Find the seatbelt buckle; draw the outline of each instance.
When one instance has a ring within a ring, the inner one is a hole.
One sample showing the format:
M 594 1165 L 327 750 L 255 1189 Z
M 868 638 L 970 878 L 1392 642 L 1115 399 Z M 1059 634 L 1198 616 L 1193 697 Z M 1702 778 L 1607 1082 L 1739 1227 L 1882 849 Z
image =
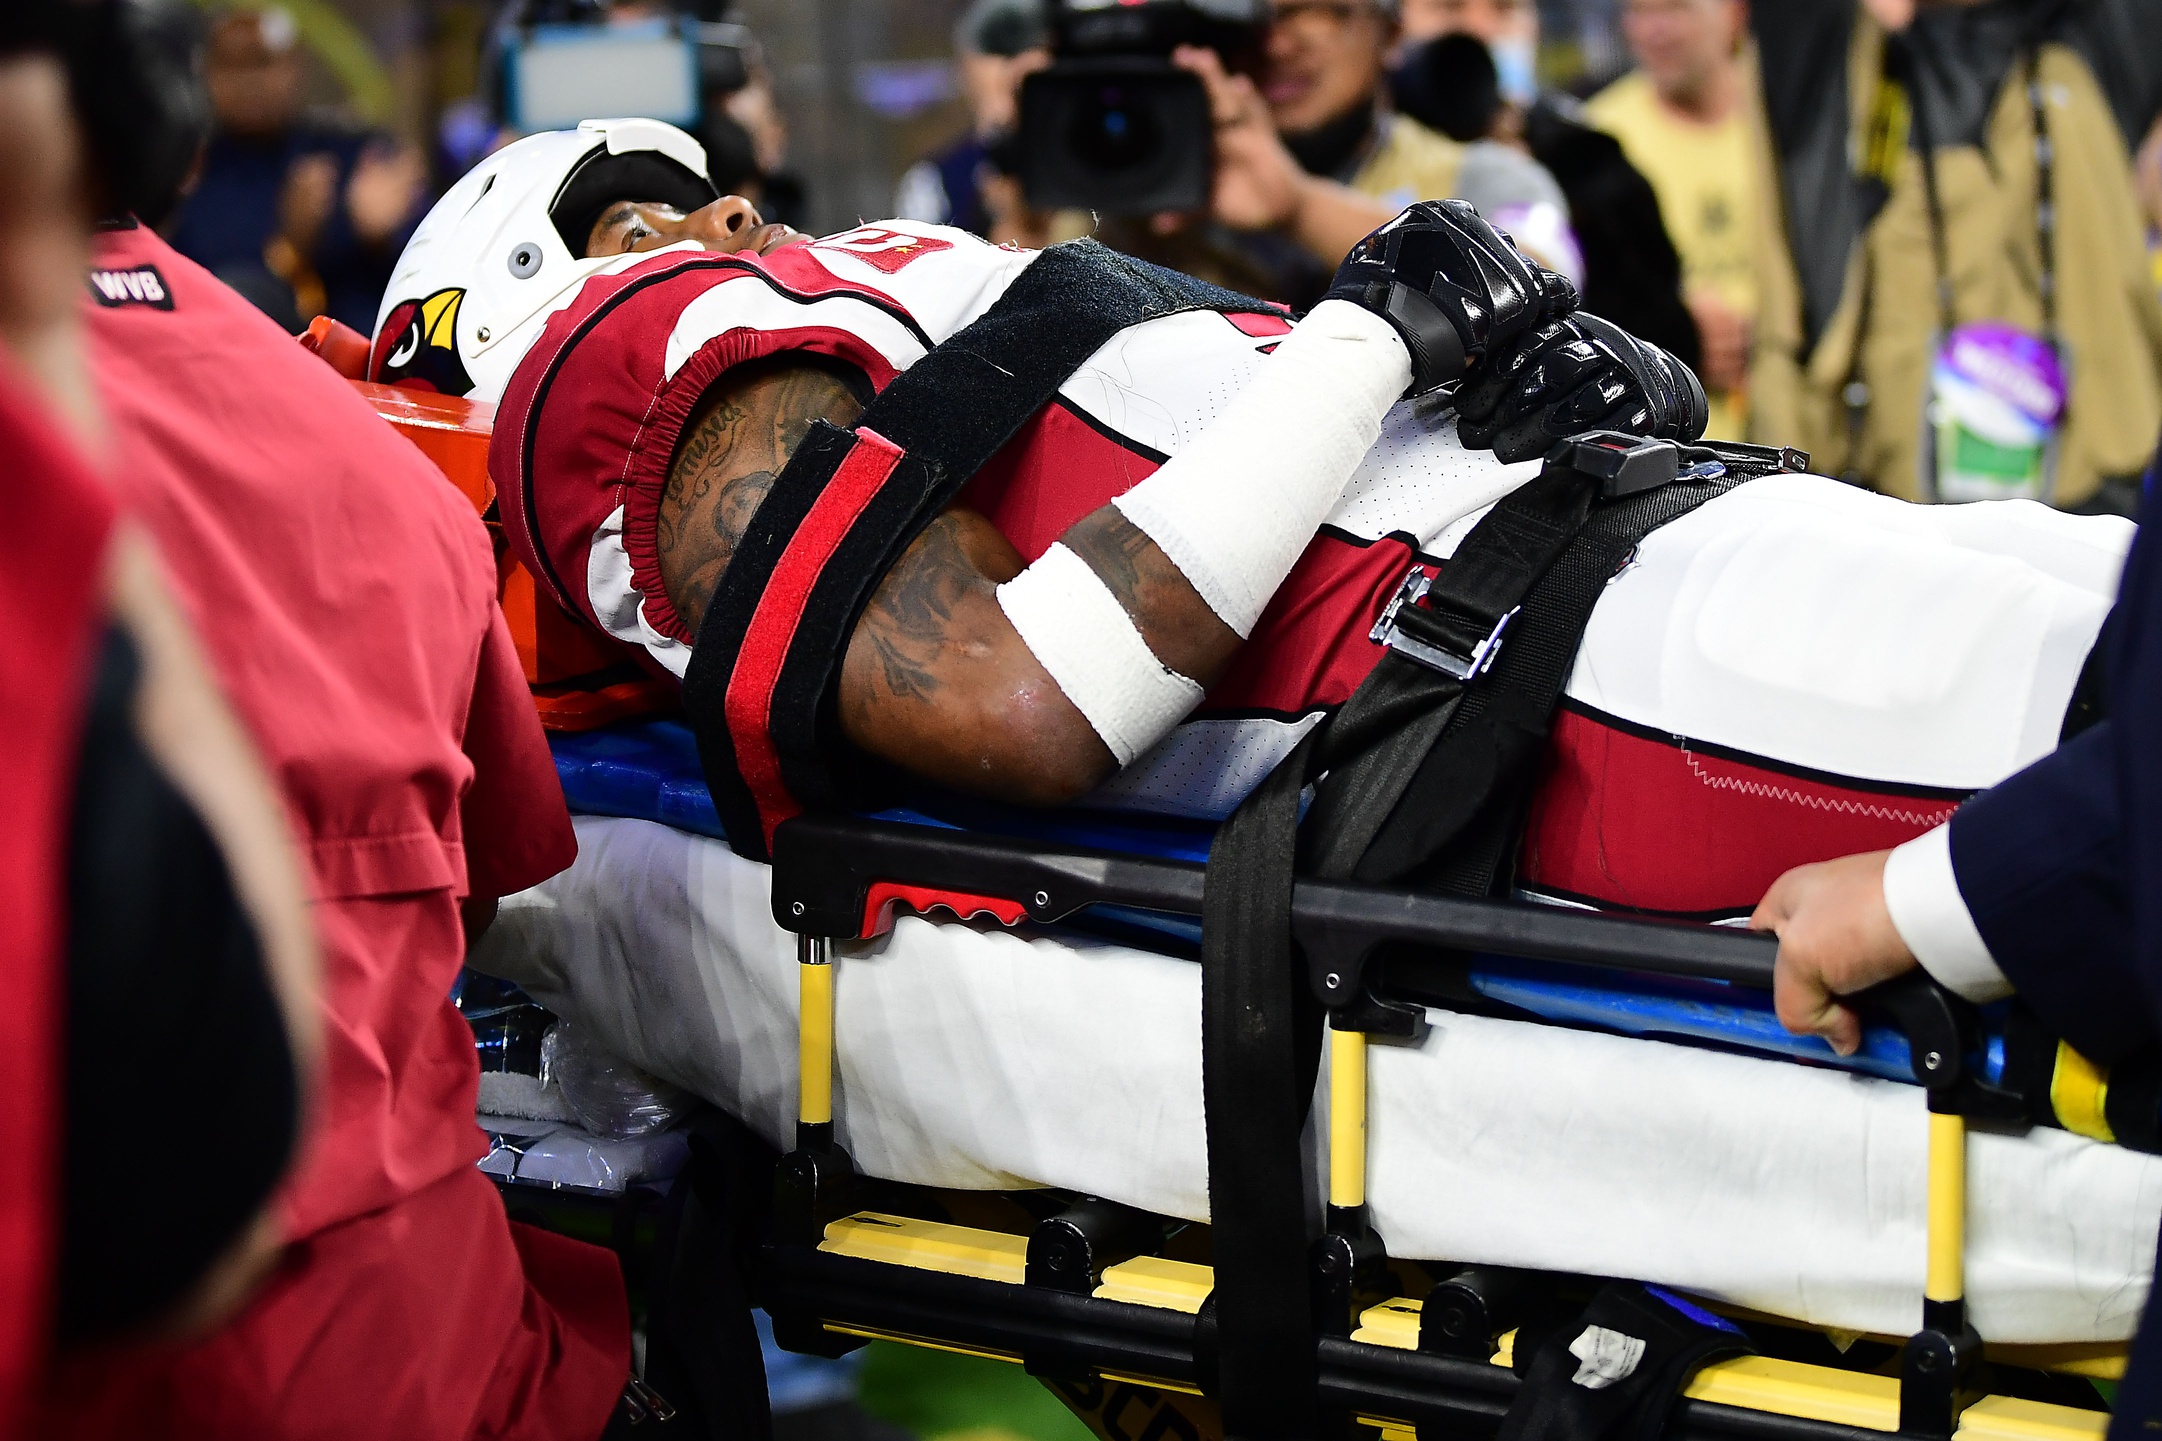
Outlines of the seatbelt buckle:
M 1599 481 L 1599 500 L 1612 501 L 1654 490 L 1671 482 L 1681 473 L 1681 448 L 1673 442 L 1608 430 L 1586 432 L 1558 442 L 1545 457 L 1546 471 L 1560 469 L 1574 472 Z
M 1498 653 L 1503 634 L 1522 607 L 1513 607 L 1499 618 L 1487 634 L 1467 649 L 1442 633 L 1442 618 L 1419 605 L 1432 586 L 1432 576 L 1415 564 L 1370 631 L 1370 639 L 1416 663 L 1466 683 L 1490 669 Z

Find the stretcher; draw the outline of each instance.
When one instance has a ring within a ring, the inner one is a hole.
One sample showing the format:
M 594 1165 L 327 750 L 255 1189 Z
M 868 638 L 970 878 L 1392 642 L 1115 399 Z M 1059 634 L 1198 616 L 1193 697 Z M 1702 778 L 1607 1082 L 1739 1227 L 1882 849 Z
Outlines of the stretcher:
M 950 912 L 939 928 L 1010 929 L 1048 940 L 1058 925 L 1148 926 L 1168 953 L 1201 914 L 1203 870 L 1191 853 L 1134 854 L 1047 836 L 959 830 L 923 816 L 805 816 L 784 823 L 774 837 L 770 923 L 796 939 L 794 1128 L 778 1170 L 755 1283 L 785 1345 L 831 1352 L 879 1336 L 1017 1361 L 1052 1385 L 1105 1437 L 1211 1434 L 1219 1352 L 1207 1227 L 1090 1193 L 1088 1185 L 969 1194 L 880 1178 L 850 1158 L 835 1113 L 836 973 L 856 964 L 851 945 L 895 932 L 897 914 Z M 1310 1258 L 1319 1398 L 1330 1415 L 1396 1439 L 1456 1427 L 1483 1434 L 1501 1424 L 1522 1384 L 1514 1366 L 1518 1329 L 1584 1277 L 1394 1253 L 1370 1199 L 1369 1115 L 1394 1042 L 1455 1007 L 1477 1013 L 1495 975 L 1552 981 L 1554 965 L 1630 978 L 1614 994 L 1642 999 L 1649 984 L 1768 989 L 1773 945 L 1748 933 L 1302 880 L 1292 918 L 1314 997 L 1328 1013 L 1324 1202 Z M 2107 1343 L 1986 1352 L 1967 1309 L 1970 1157 L 1996 1138 L 1969 1130 L 2026 1126 L 2045 1113 L 2069 1129 L 2104 1134 L 2112 1121 L 2105 1081 L 2057 1047 L 2042 1067 L 2014 1062 L 2015 1038 L 1942 991 L 1916 980 L 1872 998 L 1882 1040 L 1868 1061 L 1881 1074 L 1906 1066 L 1913 1114 L 1928 1117 L 1920 1170 L 1927 1220 L 1915 1249 L 1923 1284 L 1900 1335 L 1857 1337 L 1750 1316 L 1759 1354 L 1713 1363 L 1694 1377 L 1668 1428 L 1679 1434 L 1846 1438 L 1866 1430 L 1930 1437 L 2098 1437 L 2108 1420 L 2080 1379 L 2120 1373 L 2122 1348 Z M 654 818 L 700 830 L 695 784 L 651 768 Z M 2143 1257 L 2114 1268 L 2117 1310 L 2135 1310 Z M 473 435 L 486 419 L 435 414 L 428 425 Z M 2143 1175 L 2129 1187 L 2134 1209 L 2154 1201 Z
M 1198 910 L 1200 871 L 1193 861 L 1138 858 L 1037 838 L 988 837 L 929 826 L 925 815 L 790 823 L 768 890 L 765 870 L 685 831 L 710 825 L 696 815 L 695 782 L 686 772 L 655 765 L 653 752 L 666 750 L 668 736 L 619 732 L 559 743 L 558 760 L 575 805 L 586 811 L 668 812 L 675 824 L 668 828 L 636 821 L 581 820 L 581 872 L 610 898 L 579 890 L 579 873 L 505 907 L 501 939 L 518 945 L 522 927 L 548 922 L 558 905 L 580 913 L 567 924 L 618 932 L 619 970 L 594 963 L 594 952 L 573 943 L 562 964 L 615 991 L 642 990 L 637 1002 L 618 1002 L 623 1024 L 643 1030 L 617 1039 L 645 1067 L 665 1071 L 684 1057 L 661 1038 L 669 1015 L 708 1011 L 743 1030 L 733 1049 L 701 1034 L 685 1044 L 709 1057 L 710 1071 L 673 1077 L 720 1099 L 771 1139 L 788 1144 L 783 1113 L 809 1119 L 804 1144 L 786 1164 L 797 1181 L 779 1216 L 798 1215 L 793 1227 L 777 1222 L 766 1301 L 783 1320 L 783 1335 L 798 1343 L 832 1332 L 908 1337 L 1025 1360 L 1030 1329 L 998 1308 L 1007 1303 L 1026 1309 L 1040 1298 L 982 1288 L 1026 1283 L 1029 1240 L 1054 1206 L 1039 1190 L 1021 1194 L 999 1225 L 953 1228 L 957 1219 L 991 1208 L 987 1195 L 957 1196 L 952 1187 L 1011 1188 L 1022 1180 L 1049 1181 L 1069 1195 L 1088 1192 L 1084 1174 L 1099 1183 L 1088 1214 L 1118 1218 L 1160 1242 L 1156 1256 L 1104 1250 L 1090 1264 L 1094 1300 L 1137 1295 L 1172 1298 L 1191 1308 L 1207 1293 L 1204 1249 L 1196 1228 L 1179 1222 L 1206 1214 L 1203 1187 L 1152 1182 L 1137 1165 L 1120 1174 L 1103 1147 L 1162 1148 L 1173 1128 L 1130 1119 L 1123 1135 L 1067 1146 L 1072 1161 L 1062 1173 L 1055 1158 L 1026 1156 L 1030 1145 L 1051 1150 L 1045 1133 L 1067 1128 L 1103 1132 L 1107 1115 L 1133 1100 L 1134 1087 L 1104 1077 L 1105 1104 L 1097 1109 L 1071 1101 L 1075 1071 L 1032 1051 L 1051 1047 L 1046 1014 L 1083 1008 L 1073 978 L 1096 967 L 1108 988 L 1128 993 L 1136 1006 L 1166 1008 L 1161 971 L 1195 969 L 1187 961 L 1171 961 L 1042 929 L 1046 922 L 1100 919 L 1111 906 L 1115 924 L 1129 926 L 1133 913 L 1173 914 Z M 1382 895 L 1354 887 L 1310 887 L 1301 907 L 1318 989 L 1337 976 L 1339 990 L 1423 1001 L 1472 998 L 1465 976 L 1480 969 L 1499 976 L 1526 955 L 1607 971 L 1641 1011 L 1652 999 L 1640 982 L 1647 972 L 1703 984 L 1762 987 L 1768 975 L 1770 945 L 1759 938 L 1707 929 L 1625 921 L 1566 912 Z M 2047 1227 L 2050 1213 L 2073 1202 L 2065 1191 L 2047 1192 L 2035 1170 L 2005 1170 L 2007 1150 L 2038 1146 L 2123 1168 L 2110 1174 L 2084 1168 L 2069 1192 L 2104 1208 L 2134 1212 L 2119 1240 L 2154 1228 L 2152 1161 L 2053 1131 L 2024 1143 L 1991 1132 L 1973 1137 L 1977 1183 L 1983 1198 L 2032 1187 L 2034 1210 L 2009 1218 L 2000 1204 L 1977 1206 L 1978 1263 L 1989 1278 L 2003 1277 L 2007 1226 Z M 1349 1104 L 1359 1070 L 1372 1065 L 1378 1135 L 1404 1134 L 1402 1090 L 1407 1075 L 1425 1102 L 1436 1092 L 1408 1069 L 1417 1054 L 1387 1040 L 1370 1047 L 1342 1030 L 1333 1033 L 1327 1122 L 1334 1198 L 1349 1212 L 1367 1186 L 1363 1153 L 1335 1144 L 1361 1134 L 1358 1111 Z M 2011 1091 L 2026 1083 L 2006 1075 L 2004 1037 L 1979 1045 L 1982 1020 L 1926 991 L 1892 1009 L 1894 1039 L 1911 1027 L 1939 1038 L 1920 1053 L 1961 1068 L 1958 1083 L 1940 1087 L 1954 1103 L 2000 1118 L 2012 1108 Z M 1699 1381 L 1699 1397 L 1755 1394 L 1730 1388 L 1766 1375 L 1805 1387 L 1791 1403 L 1819 1419 L 1836 1415 L 1860 1425 L 1891 1429 L 1897 1420 L 1899 1384 L 1891 1378 L 1823 1367 L 1825 1376 L 1791 1369 L 1806 1363 L 1772 1355 L 1730 1363 Z M 1428 1292 L 1451 1275 L 1391 1262 L 1393 1296 L 1368 1294 L 1339 1337 L 1376 1345 L 1390 1335 L 1410 1345 Z M 1449 1254 L 1407 1221 L 1406 1193 L 1428 1179 L 1421 1174 L 1407 1187 L 1400 1143 L 1370 1177 L 1380 1234 L 1406 1243 L 1397 1249 L 1415 1258 Z M 1616 1050 L 1678 1052 L 1703 1069 L 1686 1073 L 1732 1084 L 1733 1077 L 1791 1068 L 1670 1046 L 1552 1031 L 1555 1070 L 1575 1069 L 1585 1043 Z M 979 1093 L 1002 1087 L 1015 1101 L 1052 1113 L 1002 1149 L 969 1134 L 995 1126 L 999 1104 Z M 830 1009 L 835 973 L 851 977 L 853 1013 L 843 1031 L 863 1052 L 854 1064 L 840 1045 L 841 1106 L 820 1055 L 835 1056 Z M 2118 1346 L 2090 1345 L 1994 1352 L 2107 1375 Z M 685 927 L 720 937 L 707 960 L 749 973 L 737 981 L 683 973 L 680 933 Z M 1937 1158 L 1936 1264 L 1950 1268 L 1943 1185 L 1954 1122 L 1929 1122 Z M 2123 1293 L 2150 1255 L 2136 1245 L 2124 1254 L 2113 1280 L 2092 1274 L 2070 1287 L 2137 1303 L 2137 1292 Z M 1014 967 L 1044 993 L 1035 1009 L 1000 1009 L 996 999 L 1016 978 L 997 964 L 999 946 L 1021 952 Z M 576 985 L 521 972 L 515 977 L 582 1021 L 606 1025 L 575 992 Z M 683 902 L 673 889 L 696 884 L 700 867 L 712 892 L 730 892 L 729 903 L 690 920 L 671 920 Z M 1867 1082 L 1888 1113 L 1921 1119 L 1925 1101 L 1912 1087 Z M 922 1312 L 927 1292 L 915 1271 L 925 1268 L 971 1282 L 939 1280 L 952 1290 L 952 1310 L 930 1318 Z M 1432 1011 L 1453 1045 L 1484 1027 L 1530 1026 Z M 937 1057 L 964 1048 L 1003 1052 L 968 1071 L 942 1070 Z M 1166 1042 L 1166 1026 L 1135 1021 L 1120 1038 L 1133 1046 L 1160 1049 Z M 943 1025 L 901 1013 L 897 997 L 906 987 L 929 992 L 922 1009 L 947 1014 Z M 1377 941 L 1419 940 L 1424 958 L 1397 950 L 1376 969 L 1361 953 Z M 920 1104 L 922 1091 L 958 1089 L 975 1093 L 945 1116 Z M 1910 1293 L 1877 1312 L 1873 1331 L 1891 1330 L 1920 1300 Z M 783 923 L 823 935 L 803 942 L 810 965 L 797 965 L 781 957 L 790 944 Z M 937 936 L 955 943 L 952 963 L 942 969 L 917 963 Z M 944 908 L 977 914 L 975 926 L 913 918 L 909 911 Z M 851 1149 L 867 1159 L 866 1172 L 930 1184 L 894 1187 L 861 1175 L 840 1156 Z M 1134 1362 L 1121 1374 L 1196 1384 L 1192 1370 L 1150 1370 Z M 2048 1309 L 2034 1297 L 2001 1301 L 1996 1314 L 2020 1318 Z M 1458 1398 L 1407 1419 L 1470 1419 Z M 788 969 L 798 970 L 805 999 L 800 1011 L 772 993 L 792 984 Z M 1155 1221 L 1135 1222 L 1140 1207 L 1104 1200 L 1105 1194 L 1158 1204 Z M 882 954 L 845 940 L 891 927 Z M 1826 1072 L 1795 1070 L 1795 1084 L 1844 1085 Z M 1491 1119 L 1498 1100 L 1491 1089 L 1463 1100 Z M 1675 1244 L 1647 1235 L 1645 1251 L 1671 1259 Z M 802 1077 L 779 1077 L 794 1052 L 808 1058 Z M 916 1069 L 889 1052 L 912 1044 L 924 1053 Z M 2060 1421 L 2087 1425 L 2098 1428 L 2100 1412 L 2075 1412 Z M 807 1018 L 800 1051 L 788 1043 L 799 1016 Z M 1200 1289 L 1162 1289 L 1165 1277 L 1183 1277 Z M 1131 968 L 1144 959 L 1160 968 L 1154 982 Z M 1033 1028 L 1039 1048 L 1000 1029 Z M 992 915 L 1014 922 L 1030 939 L 1018 942 Z M 1676 1024 L 1663 1018 L 1648 1025 L 1660 1035 L 1677 1034 Z M 1912 1240 L 1919 1271 L 1921 1237 L 1901 1234 L 1890 1249 Z M 2058 1077 L 2056 1088 L 2066 1103 L 2073 1097 L 2071 1078 Z M 1763 1184 L 1800 1186 L 1796 1177 L 1771 1174 Z M 1461 953 L 1469 949 L 1494 959 L 1465 965 Z M 1857 1388 L 1876 1401 L 1836 1400 Z M 1077 1030 L 1104 1020 L 1099 1014 L 1073 1020 Z M 1494 1343 L 1494 1354 L 1508 1355 L 1491 1333 L 1473 1345 Z M 1751 1097 L 1760 1105 L 1782 1093 L 1768 1089 Z M 1944 1039 L 1960 1026 L 1968 1029 L 1965 1042 Z M 760 1053 L 768 1054 L 766 1074 L 754 1075 Z M 1971 1053 L 1978 1066 L 1942 1059 Z M 1855 1352 L 1882 1362 L 1891 1350 Z M 522 944 L 547 949 L 528 929 Z M 839 1267 L 836 1257 L 865 1262 L 865 1266 Z M 1729 1050 L 1746 1038 L 1716 1037 Z M 484 952 L 480 964 L 500 964 L 500 956 Z M 950 883 L 957 875 L 969 879 L 967 891 Z M 1766 1214 L 1786 1215 L 1766 1197 Z M 1439 1204 L 1454 1220 L 1462 1206 Z M 1140 1073 L 1153 1085 L 1162 1069 Z M 1919 1180 L 1923 1153 L 1911 1156 Z M 1839 1164 L 1828 1150 L 1819 1164 Z
M 872 821 L 809 817 L 786 824 L 775 841 L 774 920 L 798 936 L 801 973 L 800 1111 L 794 1150 L 783 1160 L 766 1280 L 767 1306 L 798 1327 L 912 1337 L 1015 1354 L 1036 1369 L 1141 1377 L 1170 1389 L 1209 1388 L 1206 1325 L 1171 1318 L 1202 1314 L 1211 1281 L 1205 1265 L 1168 1257 L 1163 1223 L 1083 1199 L 1021 1234 L 859 1210 L 859 1179 L 833 1138 L 833 943 L 878 934 L 897 905 L 1043 925 L 1100 905 L 1196 917 L 1203 879 L 1199 866 Z M 1466 953 L 1575 963 L 1643 975 L 1768 987 L 1774 947 L 1758 936 L 1302 881 L 1292 915 L 1314 993 L 1330 1013 L 1325 1227 L 1312 1252 L 1324 1401 L 1385 1432 L 1492 1423 L 1505 1409 L 1510 1387 L 1496 1383 L 1513 1332 L 1536 1282 L 1475 1267 L 1435 1276 L 1422 1296 L 1391 1266 L 1367 1210 L 1370 1041 L 1403 1031 L 1407 1007 L 1448 988 L 1426 969 Z M 2025 1099 L 1979 1075 L 1977 1018 L 1939 988 L 1916 980 L 1875 998 L 1906 1038 L 1928 1123 L 1926 1265 L 1920 1324 L 1903 1344 L 1897 1379 L 1759 1356 L 1711 1366 L 1692 1383 L 1680 1430 L 1743 1428 L 1722 1406 L 1785 1418 L 1784 1435 L 1820 1434 L 1811 1422 L 1939 1436 L 2098 1426 L 2093 1416 L 1969 1395 L 1979 1378 L 1982 1344 L 1965 1315 L 1967 1121 L 2021 1118 Z

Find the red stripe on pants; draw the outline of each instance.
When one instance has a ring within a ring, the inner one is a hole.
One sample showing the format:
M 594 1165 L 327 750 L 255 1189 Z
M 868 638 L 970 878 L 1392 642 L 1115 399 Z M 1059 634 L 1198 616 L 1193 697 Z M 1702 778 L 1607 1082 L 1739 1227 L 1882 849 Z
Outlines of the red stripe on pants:
M 1527 824 L 1520 876 L 1531 889 L 1560 892 L 1604 904 L 1679 914 L 1751 910 L 1778 876 L 1793 866 L 1897 845 L 1942 823 L 1957 806 L 1955 800 L 1894 794 L 1861 780 L 1807 777 L 1696 750 L 1683 737 L 1643 737 L 1566 708 L 1557 714 L 1549 763 Z

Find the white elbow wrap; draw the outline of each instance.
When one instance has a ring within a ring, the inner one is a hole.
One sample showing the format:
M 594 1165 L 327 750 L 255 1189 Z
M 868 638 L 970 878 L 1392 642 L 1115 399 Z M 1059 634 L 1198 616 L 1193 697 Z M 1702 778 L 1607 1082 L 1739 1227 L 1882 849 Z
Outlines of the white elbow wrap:
M 1148 646 L 1122 605 L 1081 557 L 1062 544 L 1055 544 L 1018 576 L 996 589 L 1001 608 L 1039 663 L 1097 733 L 1122 768 L 1165 736 L 1200 702 L 1204 692 L 1194 681 L 1164 666 Z
M 1385 415 L 1411 382 L 1409 355 L 1393 326 L 1348 301 L 1325 300 L 1260 365 L 1254 379 L 1201 436 L 1113 504 L 1160 548 L 1228 627 L 1245 638 L 1377 439 Z

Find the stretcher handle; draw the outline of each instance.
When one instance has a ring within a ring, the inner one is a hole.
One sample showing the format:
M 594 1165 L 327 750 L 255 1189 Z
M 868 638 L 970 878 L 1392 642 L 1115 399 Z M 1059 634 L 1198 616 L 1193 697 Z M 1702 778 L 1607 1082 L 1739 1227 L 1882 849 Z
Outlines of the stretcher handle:
M 919 911 L 937 903 L 964 915 L 988 911 L 1002 899 L 1001 920 L 1055 923 L 1091 905 L 1117 905 L 1198 919 L 1202 912 L 1204 868 L 1197 864 L 1046 844 L 1041 841 L 835 815 L 803 815 L 781 824 L 774 839 L 772 905 L 777 924 L 795 933 L 853 938 L 879 933 L 892 908 L 883 902 L 902 892 Z M 1776 949 L 1773 938 L 1732 929 L 1429 895 L 1347 883 L 1301 880 L 1294 893 L 1293 931 L 1317 967 L 1316 992 L 1331 1004 L 1355 992 L 1367 955 L 1386 942 L 1587 964 L 1664 976 L 1721 980 L 1769 989 Z
M 1890 1019 L 1908 1040 L 1914 1078 L 1927 1092 L 1932 1113 L 2019 1122 L 2030 1119 L 2030 1098 L 1987 1080 L 1972 1063 L 1981 1046 L 1981 1023 L 1978 1008 L 1938 984 L 1924 972 L 1917 970 L 1853 996 L 1852 1004 Z
M 990 911 L 1006 924 L 1057 921 L 1091 904 L 1118 904 L 1177 915 L 1201 915 L 1202 866 L 1137 858 L 1106 852 L 1048 846 L 1039 841 L 831 814 L 805 814 L 781 823 L 772 841 L 772 913 L 782 928 L 801 934 L 860 939 L 890 929 L 897 900 L 921 912 L 939 904 L 963 917 Z

